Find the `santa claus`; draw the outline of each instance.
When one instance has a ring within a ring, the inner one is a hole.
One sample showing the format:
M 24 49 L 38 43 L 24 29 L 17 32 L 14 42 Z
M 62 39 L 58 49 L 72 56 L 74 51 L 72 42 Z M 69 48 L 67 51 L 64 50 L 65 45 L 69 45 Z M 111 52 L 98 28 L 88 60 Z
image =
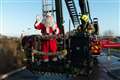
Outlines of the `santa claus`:
M 42 36 L 49 35 L 57 35 L 61 32 L 60 31 L 56 23 L 55 24 L 53 18 L 50 13 L 47 14 L 47 15 L 43 17 L 42 21 L 40 23 L 40 19 L 39 16 L 36 17 L 36 21 L 34 27 L 35 25 L 35 29 L 41 30 Z M 50 39 L 44 40 L 43 41 L 41 47 L 41 51 L 45 53 L 46 54 L 48 54 L 48 52 L 52 52 L 53 55 L 56 54 L 57 48 L 57 44 L 55 43 L 57 43 L 55 38 Z M 47 55 L 43 56 L 43 60 L 44 62 L 48 62 L 49 61 L 49 57 L 50 56 Z M 52 60 L 55 61 L 58 59 L 55 57 L 53 57 Z

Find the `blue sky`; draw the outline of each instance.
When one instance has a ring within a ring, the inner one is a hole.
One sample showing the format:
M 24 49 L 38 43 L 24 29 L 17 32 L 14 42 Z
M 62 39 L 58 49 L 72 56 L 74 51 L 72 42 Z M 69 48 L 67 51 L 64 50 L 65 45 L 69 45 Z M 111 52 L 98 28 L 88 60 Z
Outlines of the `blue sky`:
M 36 15 L 41 15 L 42 13 L 42 0 L 0 0 L 0 33 L 3 34 L 11 36 L 20 36 L 21 33 L 24 29 L 24 31 L 30 33 L 28 34 L 33 34 L 35 31 L 34 26 L 33 26 L 35 21 Z M 120 35 L 120 0 L 89 0 L 90 9 L 92 17 L 92 18 L 97 17 L 99 20 L 100 34 L 102 34 L 106 31 L 110 30 L 116 35 Z M 65 27 L 65 31 L 68 31 L 68 22 L 70 18 L 69 17 L 68 12 L 66 8 L 66 5 L 63 5 L 63 12 L 65 23 L 64 22 Z M 78 4 L 77 0 L 75 0 L 77 5 L 79 5 Z M 30 28 L 32 29 L 28 31 L 28 28 Z M 63 4 L 65 4 L 64 1 L 65 0 L 63 0 Z M 79 9 L 79 7 L 76 8 Z M 72 28 L 73 30 L 73 27 Z

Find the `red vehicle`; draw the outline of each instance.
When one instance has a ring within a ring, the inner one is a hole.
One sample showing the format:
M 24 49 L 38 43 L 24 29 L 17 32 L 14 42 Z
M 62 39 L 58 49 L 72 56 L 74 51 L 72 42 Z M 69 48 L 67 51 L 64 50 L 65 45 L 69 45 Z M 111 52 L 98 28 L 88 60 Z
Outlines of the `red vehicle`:
M 120 48 L 120 42 L 114 42 L 110 39 L 104 39 L 100 40 L 100 41 L 102 49 L 103 48 Z

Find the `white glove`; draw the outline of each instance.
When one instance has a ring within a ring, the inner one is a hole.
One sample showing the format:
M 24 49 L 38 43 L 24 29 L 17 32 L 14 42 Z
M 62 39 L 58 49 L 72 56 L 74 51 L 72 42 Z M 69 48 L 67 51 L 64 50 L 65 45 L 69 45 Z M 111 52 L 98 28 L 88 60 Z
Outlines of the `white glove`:
M 39 23 L 42 22 L 40 20 L 40 16 L 36 16 L 36 20 L 38 24 Z

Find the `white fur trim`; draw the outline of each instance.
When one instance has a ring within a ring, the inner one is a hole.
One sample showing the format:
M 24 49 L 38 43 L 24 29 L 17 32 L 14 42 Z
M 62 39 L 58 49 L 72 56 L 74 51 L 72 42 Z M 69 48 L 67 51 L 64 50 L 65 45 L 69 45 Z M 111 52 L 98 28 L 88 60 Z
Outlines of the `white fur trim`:
M 58 33 L 60 32 L 58 28 L 56 30 L 56 34 L 60 34 Z
M 56 34 L 59 34 L 60 31 L 56 23 L 55 25 L 54 23 L 53 30 L 56 30 Z
M 37 27 L 40 23 L 41 22 L 37 22 L 36 24 L 35 22 L 35 27 Z

